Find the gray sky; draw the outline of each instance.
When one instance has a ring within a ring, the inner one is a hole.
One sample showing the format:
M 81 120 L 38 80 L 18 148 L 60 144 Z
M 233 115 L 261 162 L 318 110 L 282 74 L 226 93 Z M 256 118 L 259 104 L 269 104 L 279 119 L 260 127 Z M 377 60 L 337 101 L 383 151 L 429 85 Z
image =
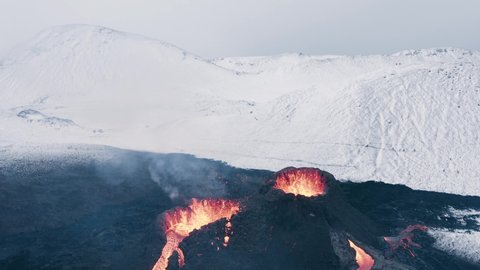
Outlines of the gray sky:
M 409 49 L 450 46 L 468 49 L 480 50 L 480 0 L 271 0 L 87 0 L 0 0 L 0 54 L 44 29 L 56 25 L 79 23 L 102 25 L 119 30 L 141 34 L 168 42 L 207 58 L 227 56 L 269 55 L 287 52 L 303 52 L 309 54 L 356 54 L 389 53 L 405 49 Z

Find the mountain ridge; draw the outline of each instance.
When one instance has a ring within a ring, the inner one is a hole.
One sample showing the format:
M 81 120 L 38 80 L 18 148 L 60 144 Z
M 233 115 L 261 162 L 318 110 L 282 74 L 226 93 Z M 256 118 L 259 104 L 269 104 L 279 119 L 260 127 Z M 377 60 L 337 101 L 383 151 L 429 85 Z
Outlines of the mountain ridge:
M 160 152 L 181 152 L 225 161 L 235 166 L 275 170 L 288 166 L 314 166 L 331 171 L 341 179 L 363 181 L 372 179 L 393 183 L 405 184 L 413 188 L 469 195 L 480 195 L 480 171 L 474 163 L 480 151 L 477 132 L 480 121 L 480 52 L 451 48 L 408 50 L 389 55 L 355 56 L 312 56 L 293 54 L 268 57 L 248 57 L 205 60 L 165 43 L 96 26 L 66 26 L 39 34 L 41 42 L 22 46 L 0 66 L 0 127 L 1 141 L 12 143 L 75 143 L 108 145 L 130 149 Z M 35 110 L 40 115 L 73 122 L 77 125 L 43 125 L 17 116 L 21 111 Z M 88 35 L 101 35 L 92 40 Z M 51 52 L 41 48 L 55 48 Z

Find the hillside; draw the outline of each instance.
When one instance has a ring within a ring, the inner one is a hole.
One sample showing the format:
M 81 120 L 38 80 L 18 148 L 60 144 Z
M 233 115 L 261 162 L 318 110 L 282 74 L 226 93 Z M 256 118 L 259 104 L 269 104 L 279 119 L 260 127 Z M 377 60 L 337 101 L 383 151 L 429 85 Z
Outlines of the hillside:
M 287 166 L 314 166 L 330 171 L 339 178 L 357 181 L 373 180 L 405 184 L 413 188 L 461 194 L 480 195 L 480 169 L 475 163 L 480 152 L 478 129 L 480 121 L 480 52 L 449 48 L 404 51 L 391 55 L 355 56 L 311 56 L 300 54 L 287 54 L 278 56 L 205 60 L 166 43 L 97 26 L 69 25 L 46 30 L 2 58 L 0 68 L 0 145 L 68 143 L 102 144 L 131 149 L 159 152 L 182 152 L 225 161 L 235 166 L 277 170 Z

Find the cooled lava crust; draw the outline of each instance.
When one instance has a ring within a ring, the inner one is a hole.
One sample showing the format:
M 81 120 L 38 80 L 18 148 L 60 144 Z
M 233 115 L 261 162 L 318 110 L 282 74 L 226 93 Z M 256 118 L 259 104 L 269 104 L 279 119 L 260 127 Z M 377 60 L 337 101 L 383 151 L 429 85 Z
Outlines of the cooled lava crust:
M 178 269 L 181 262 L 184 269 L 368 269 L 373 261 L 373 269 L 478 270 L 479 265 L 436 248 L 433 244 L 435 239 L 424 231 L 433 228 L 442 228 L 450 230 L 480 230 L 474 218 L 458 219 L 448 216 L 448 209 L 480 210 L 480 198 L 414 190 L 404 186 L 370 181 L 361 183 L 338 182 L 328 173 L 307 167 L 305 175 L 314 175 L 325 187 L 319 191 L 304 193 L 302 188 L 285 189 L 275 185 L 280 174 L 269 171 L 239 169 L 228 166 L 223 163 L 179 154 L 149 154 L 128 151 L 117 153 L 114 159 L 97 164 L 88 162 L 65 164 L 64 160 L 40 160 L 38 170 L 28 171 L 31 163 L 2 169 L 0 175 L 2 191 L 0 212 L 4 218 L 0 220 L 0 268 L 8 270 L 39 269 L 151 269 L 161 257 L 169 232 L 171 243 L 180 242 L 168 261 L 167 269 Z M 186 226 L 167 226 L 161 219 L 178 210 L 196 209 L 200 202 L 204 206 L 187 220 Z M 235 203 L 224 205 L 234 211 L 217 211 L 211 216 L 211 201 L 231 201 Z M 124 166 L 125 160 L 136 166 Z M 288 167 L 283 173 L 297 169 Z M 156 176 L 152 180 L 152 168 Z

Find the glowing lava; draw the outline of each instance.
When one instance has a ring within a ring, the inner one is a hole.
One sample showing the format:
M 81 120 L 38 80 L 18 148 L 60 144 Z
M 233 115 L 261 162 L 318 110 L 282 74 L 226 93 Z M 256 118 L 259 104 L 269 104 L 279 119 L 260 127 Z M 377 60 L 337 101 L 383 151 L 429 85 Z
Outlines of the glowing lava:
M 184 256 L 182 251 L 179 247 L 180 242 L 189 235 L 193 231 L 223 218 L 227 219 L 226 229 L 225 230 L 226 234 L 223 245 L 227 246 L 231 233 L 231 224 L 230 220 L 232 216 L 240 211 L 240 203 L 231 200 L 217 199 L 209 199 L 201 200 L 193 199 L 189 206 L 183 208 L 179 208 L 166 212 L 163 219 L 163 226 L 167 241 L 163 248 L 161 256 L 152 269 L 155 270 L 163 270 L 167 268 L 170 256 L 176 251 L 178 254 L 178 260 L 179 266 L 184 266 Z
M 356 255 L 355 259 L 358 266 L 358 270 L 371 270 L 374 264 L 374 259 L 362 249 L 350 240 L 348 240 L 350 247 L 354 249 L 356 253 Z
M 411 249 L 411 247 L 420 248 L 422 247 L 419 244 L 414 242 L 413 239 L 414 234 L 413 231 L 418 230 L 426 232 L 429 228 L 427 226 L 416 224 L 418 225 L 411 225 L 402 231 L 401 231 L 399 235 L 395 237 L 384 237 L 384 239 L 388 244 L 390 246 L 390 250 L 392 254 L 400 247 L 408 251 L 411 256 L 414 257 L 416 256 L 414 252 Z
M 316 196 L 325 194 L 326 190 L 326 179 L 321 173 L 318 169 L 308 168 L 302 168 L 298 169 L 294 168 L 295 169 L 287 169 L 280 171 L 277 175 L 275 184 L 274 188 L 284 191 L 286 193 L 291 193 L 295 195 L 302 195 L 308 197 Z

